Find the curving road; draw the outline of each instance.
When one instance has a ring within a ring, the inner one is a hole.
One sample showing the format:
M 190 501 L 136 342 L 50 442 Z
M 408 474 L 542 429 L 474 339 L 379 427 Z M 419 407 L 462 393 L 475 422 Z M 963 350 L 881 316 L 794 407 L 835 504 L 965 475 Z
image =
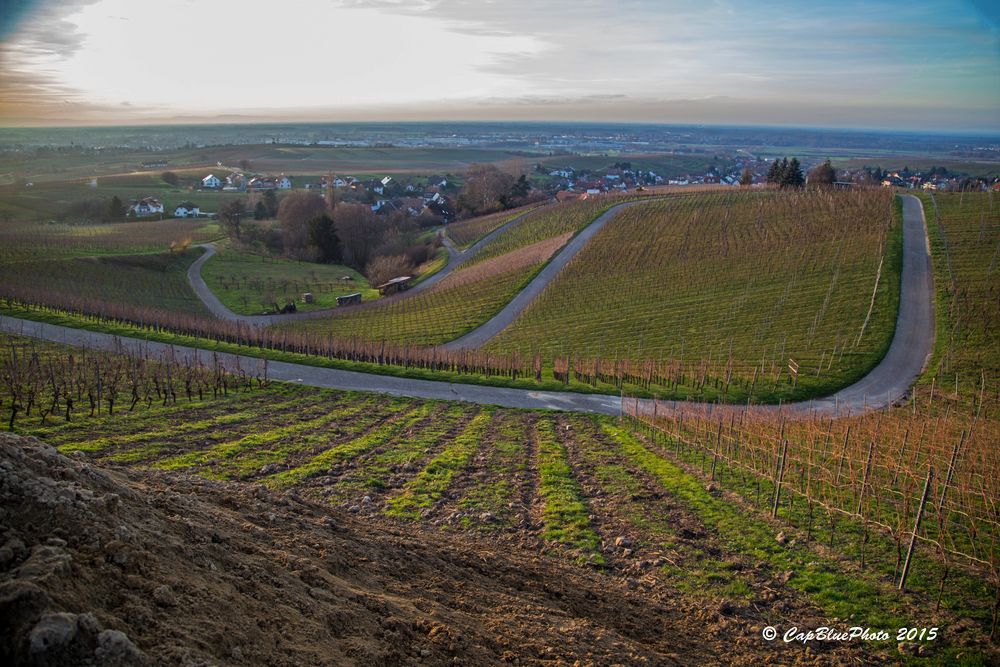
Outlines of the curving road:
M 887 354 L 871 372 L 858 382 L 826 398 L 781 406 L 752 406 L 749 410 L 761 413 L 782 412 L 792 417 L 809 415 L 838 416 L 884 408 L 906 396 L 912 383 L 920 373 L 930 355 L 934 339 L 933 288 L 925 220 L 919 200 L 911 196 L 903 196 L 903 257 L 900 304 L 895 333 Z M 334 389 L 365 391 L 421 398 L 454 400 L 519 408 L 550 409 L 618 415 L 622 409 L 619 396 L 524 390 L 419 380 L 270 361 L 267 365 L 268 376 L 272 379 Z M 159 358 L 189 358 L 211 361 L 213 353 L 188 347 L 177 346 L 0 316 L 0 331 L 56 342 L 101 349 L 142 351 Z M 655 406 L 658 412 L 698 409 L 714 413 L 729 413 L 746 409 L 742 406 L 659 401 Z M 264 362 L 254 357 L 216 353 L 216 357 L 229 366 L 240 364 L 243 369 L 259 368 Z M 653 401 L 638 399 L 634 405 L 641 413 L 654 410 Z
M 502 310 L 481 326 L 442 346 L 450 350 L 479 348 L 511 324 L 541 293 L 557 276 L 562 269 L 581 251 L 594 235 L 622 210 L 635 205 L 648 203 L 649 199 L 616 205 L 610 208 L 572 238 L 524 288 Z
M 200 244 L 206 250 L 187 270 L 187 280 L 197 296 L 216 318 L 228 321 L 235 321 L 254 326 L 260 326 L 289 321 L 324 318 L 353 311 L 357 308 L 337 308 L 295 313 L 266 315 L 244 315 L 236 313 L 223 304 L 205 282 L 202 276 L 203 265 L 218 252 L 214 243 Z M 447 234 L 446 227 L 442 239 L 449 255 L 447 264 L 433 275 L 394 298 L 401 299 L 418 294 L 440 281 L 468 259 L 476 254 L 487 244 L 528 215 L 544 207 L 537 207 L 519 215 L 480 239 L 464 251 L 458 250 Z M 369 302 L 365 305 L 384 303 L 384 300 Z

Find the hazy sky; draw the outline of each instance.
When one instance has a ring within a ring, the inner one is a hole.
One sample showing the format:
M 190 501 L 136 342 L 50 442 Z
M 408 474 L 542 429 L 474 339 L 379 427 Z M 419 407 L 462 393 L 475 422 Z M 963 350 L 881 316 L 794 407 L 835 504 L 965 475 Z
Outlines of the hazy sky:
M 280 119 L 301 120 L 484 119 L 593 120 L 807 125 L 945 130 L 1000 129 L 1000 3 L 977 0 L 946 2 L 743 2 L 735 0 L 339 0 L 223 1 L 167 0 L 0 0 L 0 124 L 77 124 L 187 120 Z

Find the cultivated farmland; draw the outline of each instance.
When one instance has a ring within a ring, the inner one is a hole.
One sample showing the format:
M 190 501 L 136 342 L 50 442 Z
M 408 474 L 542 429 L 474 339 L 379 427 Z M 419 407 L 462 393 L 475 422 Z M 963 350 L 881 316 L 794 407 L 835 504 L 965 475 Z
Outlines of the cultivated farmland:
M 211 397 L 184 393 L 181 373 L 174 380 L 175 392 L 138 400 L 131 411 L 126 400 L 112 413 L 77 409 L 69 421 L 62 416 L 66 393 L 50 411 L 50 394 L 18 418 L 17 429 L 43 438 L 64 453 L 79 452 L 101 465 L 188 474 L 257 485 L 320 502 L 364 518 L 368 525 L 391 531 L 396 526 L 417 526 L 428 539 L 442 530 L 492 550 L 527 547 L 549 562 L 588 567 L 592 578 L 627 579 L 647 605 L 664 595 L 721 627 L 729 634 L 727 651 L 756 651 L 760 625 L 818 624 L 825 618 L 851 616 L 860 622 L 889 627 L 906 624 L 939 581 L 915 576 L 906 595 L 893 591 L 891 579 L 872 567 L 874 548 L 870 546 L 866 570 L 837 555 L 848 548 L 855 533 L 838 522 L 834 553 L 810 539 L 774 541 L 775 530 L 766 520 L 706 487 L 672 442 L 637 432 L 613 419 L 327 391 L 243 381 Z M 972 597 L 962 600 L 947 595 L 935 621 L 957 629 L 935 650 L 943 661 L 961 643 L 982 647 L 981 625 L 957 626 L 957 619 L 971 613 L 978 621 L 987 602 L 959 571 L 948 580 Z M 895 641 L 835 649 L 827 662 L 837 665 L 859 650 L 871 660 L 895 652 Z M 47 358 L 67 359 L 54 347 Z
M 799 372 L 794 384 L 827 392 L 861 376 L 881 358 L 892 336 L 898 299 L 901 237 L 891 195 L 883 192 L 730 192 L 667 198 L 622 210 L 584 249 L 515 323 L 487 345 L 486 349 L 531 354 L 540 349 L 546 358 L 604 359 L 611 368 L 621 360 L 664 360 L 707 366 L 726 383 L 774 383 L 793 361 Z M 595 378 L 604 372 L 581 360 L 574 368 Z
M 937 337 L 935 355 L 927 379 L 935 379 L 940 392 L 968 396 L 976 392 L 986 379 L 988 386 L 1000 377 L 1000 360 L 997 353 L 1000 348 L 1000 201 L 994 193 L 944 193 L 923 197 L 932 251 L 935 258 L 935 285 L 937 292 Z
M 458 248 L 467 248 L 480 239 L 518 217 L 538 206 L 536 203 L 516 209 L 503 211 L 496 213 L 467 219 L 448 224 L 447 233 Z

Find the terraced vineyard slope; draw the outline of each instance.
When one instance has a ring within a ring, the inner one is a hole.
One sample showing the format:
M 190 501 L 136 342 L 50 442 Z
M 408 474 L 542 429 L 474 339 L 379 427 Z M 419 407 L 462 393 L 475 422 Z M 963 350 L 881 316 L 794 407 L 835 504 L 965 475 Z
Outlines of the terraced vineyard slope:
M 891 195 L 883 192 L 750 192 L 734 191 L 664 199 L 625 209 L 587 245 L 514 324 L 485 346 L 487 350 L 586 360 L 573 365 L 576 372 L 596 379 L 623 360 L 662 360 L 691 365 L 686 375 L 709 372 L 727 384 L 770 384 L 776 400 L 796 386 L 823 393 L 857 380 L 880 360 L 892 337 L 898 300 L 901 234 Z
M 923 197 L 932 251 L 935 258 L 935 285 L 937 292 L 938 328 L 935 354 L 925 382 L 935 381 L 940 391 L 968 396 L 979 392 L 985 379 L 987 389 L 995 384 L 1000 376 L 1000 279 L 1000 199 L 993 193 L 941 193 Z

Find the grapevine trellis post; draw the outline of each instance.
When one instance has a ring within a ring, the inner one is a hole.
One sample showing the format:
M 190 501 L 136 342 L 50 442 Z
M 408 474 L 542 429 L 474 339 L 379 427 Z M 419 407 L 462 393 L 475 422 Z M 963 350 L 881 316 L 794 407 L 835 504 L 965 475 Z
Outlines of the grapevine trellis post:
M 918 532 L 931 487 L 933 476 L 933 467 L 929 467 L 921 500 L 917 513 L 914 526 L 900 578 L 898 588 L 900 591 L 904 590 L 906 581 L 911 565 L 912 558 L 915 548 Z
M 781 488 L 784 475 L 786 458 L 788 445 L 788 440 L 784 438 L 778 465 L 778 471 L 772 511 L 772 518 L 776 518 L 780 499 Z

